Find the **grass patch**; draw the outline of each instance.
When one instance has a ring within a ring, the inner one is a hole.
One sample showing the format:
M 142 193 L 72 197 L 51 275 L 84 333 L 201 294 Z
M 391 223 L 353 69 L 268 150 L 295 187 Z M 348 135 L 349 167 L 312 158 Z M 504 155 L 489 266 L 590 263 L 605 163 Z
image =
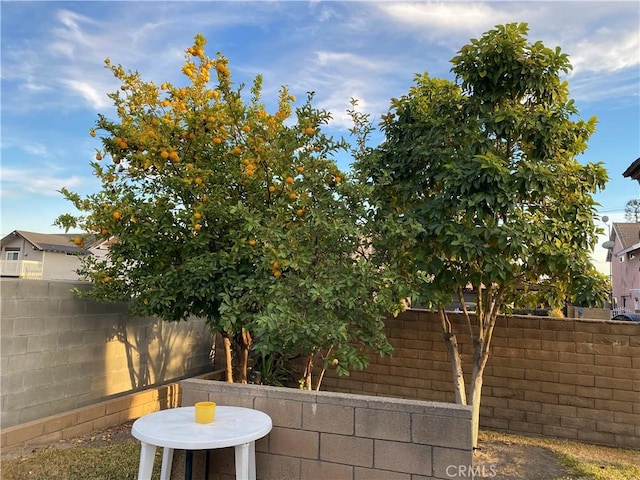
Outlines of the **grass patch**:
M 69 448 L 62 448 L 50 447 L 26 456 L 3 460 L 1 467 L 1 479 L 6 480 L 69 480 L 73 479 L 94 480 L 121 480 L 136 479 L 140 454 L 140 442 L 132 440 L 98 446 L 76 446 Z M 160 470 L 162 449 L 157 449 L 154 465 L 154 478 L 159 478 Z
M 500 442 L 508 444 L 537 446 L 549 450 L 555 454 L 571 476 L 558 479 L 559 480 L 569 480 L 577 478 L 584 480 L 640 480 L 640 451 L 629 449 L 608 447 L 564 440 L 541 437 L 531 437 L 492 431 L 480 431 L 479 440 L 483 442 Z

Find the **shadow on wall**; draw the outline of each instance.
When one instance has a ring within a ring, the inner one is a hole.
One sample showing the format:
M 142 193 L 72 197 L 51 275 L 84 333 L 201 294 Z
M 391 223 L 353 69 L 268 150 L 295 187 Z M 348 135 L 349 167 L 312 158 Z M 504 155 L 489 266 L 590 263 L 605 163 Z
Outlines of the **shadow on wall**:
M 108 340 L 118 342 L 124 349 L 129 380 L 132 391 L 141 390 L 152 385 L 158 385 L 170 380 L 193 373 L 200 365 L 203 356 L 208 355 L 213 365 L 213 353 L 215 349 L 211 336 L 207 342 L 207 331 L 202 329 L 202 324 L 191 320 L 184 322 L 169 322 L 154 318 L 130 318 L 123 314 L 112 327 Z M 181 351 L 182 355 L 176 356 L 175 351 Z M 106 363 L 107 369 L 110 360 L 107 356 Z

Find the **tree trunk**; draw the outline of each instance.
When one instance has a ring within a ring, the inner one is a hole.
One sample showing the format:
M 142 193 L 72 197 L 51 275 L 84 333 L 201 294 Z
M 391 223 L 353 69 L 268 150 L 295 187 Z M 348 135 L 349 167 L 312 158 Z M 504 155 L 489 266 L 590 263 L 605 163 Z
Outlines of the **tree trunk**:
M 251 334 L 247 331 L 243 329 L 242 332 L 242 347 L 241 370 L 240 374 L 241 376 L 241 383 L 246 384 L 248 381 L 248 360 L 250 348 L 252 344 L 252 339 Z
M 472 376 L 471 380 L 469 396 L 469 403 L 472 407 L 472 445 L 475 449 L 478 444 L 479 420 L 483 381 L 483 375 L 485 367 L 487 363 L 489 353 L 487 344 L 482 340 L 477 338 L 473 340 L 474 347 Z
M 465 405 L 467 404 L 465 384 L 463 370 L 456 336 L 452 333 L 445 332 L 443 335 L 449 356 L 452 371 L 456 401 L 457 404 Z
M 226 332 L 222 332 L 223 342 L 225 352 L 226 370 L 226 381 L 233 384 L 233 368 L 232 361 L 231 342 L 230 335 Z

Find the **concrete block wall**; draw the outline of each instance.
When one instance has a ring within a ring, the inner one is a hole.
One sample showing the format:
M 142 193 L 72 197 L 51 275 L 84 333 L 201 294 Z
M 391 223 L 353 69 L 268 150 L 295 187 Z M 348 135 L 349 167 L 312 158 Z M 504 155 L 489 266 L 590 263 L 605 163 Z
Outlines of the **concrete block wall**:
M 494 334 L 489 361 L 485 372 L 480 424 L 485 427 L 621 447 L 640 448 L 640 324 L 627 322 L 515 316 L 499 318 Z M 349 377 L 337 377 L 333 371 L 328 371 L 322 384 L 325 390 L 450 402 L 455 402 L 450 366 L 437 315 L 427 311 L 411 310 L 387 321 L 386 332 L 395 350 L 393 356 L 381 357 L 371 354 L 369 366 L 363 372 L 352 372 Z M 462 315 L 451 314 L 462 350 L 466 378 L 469 379 L 472 350 Z
M 63 440 L 67 440 L 94 432 L 108 427 L 120 425 L 126 422 L 161 409 L 177 407 L 180 403 L 180 390 L 178 382 L 163 386 L 121 396 L 80 408 L 3 429 L 0 438 L 1 449 L 10 449 L 14 447 L 37 446 L 49 444 Z
M 314 391 L 262 386 L 232 384 L 207 380 L 189 379 L 181 382 L 183 406 L 189 406 L 198 401 L 214 401 L 220 405 L 240 406 L 258 409 L 271 416 L 274 427 L 268 436 L 256 442 L 257 477 L 262 480 L 348 479 L 353 480 L 390 479 L 397 480 L 417 480 L 455 478 L 459 472 L 467 472 L 473 458 L 471 439 L 471 411 L 469 407 L 441 403 Z M 233 449 L 212 450 L 209 478 L 224 479 L 235 478 Z M 204 452 L 194 454 L 194 471 L 201 476 L 204 463 Z M 174 461 L 174 476 L 179 479 L 184 453 L 176 451 Z
M 83 407 L 123 393 L 137 391 L 206 372 L 212 369 L 210 354 L 213 341 L 211 333 L 203 320 L 195 319 L 178 323 L 163 322 L 156 318 L 128 318 L 126 304 L 99 303 L 86 299 L 78 299 L 71 291 L 72 287 L 86 288 L 86 284 L 76 282 L 12 279 L 1 279 L 0 284 L 1 303 L 0 346 L 0 378 L 1 428 L 5 428 Z

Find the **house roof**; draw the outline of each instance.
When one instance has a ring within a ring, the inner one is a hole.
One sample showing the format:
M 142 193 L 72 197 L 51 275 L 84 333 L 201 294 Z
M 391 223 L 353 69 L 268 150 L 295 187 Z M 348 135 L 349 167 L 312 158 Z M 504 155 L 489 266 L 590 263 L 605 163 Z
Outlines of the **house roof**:
M 640 223 L 617 223 L 613 222 L 613 234 L 619 238 L 622 247 L 621 251 L 615 253 L 616 257 L 623 254 L 637 250 L 640 250 Z
M 91 237 L 90 242 L 86 242 L 83 248 L 76 246 L 74 240 L 79 234 L 46 234 L 19 230 L 15 230 L 10 234 L 1 239 L 0 243 L 5 243 L 5 241 L 11 237 L 18 237 L 23 239 L 32 245 L 36 249 L 42 251 L 65 253 L 73 254 L 78 253 L 86 253 L 87 246 L 95 240 Z
M 640 183 L 640 157 L 634 161 L 623 173 L 624 178 L 625 177 L 631 177 L 631 178 L 639 181 Z

